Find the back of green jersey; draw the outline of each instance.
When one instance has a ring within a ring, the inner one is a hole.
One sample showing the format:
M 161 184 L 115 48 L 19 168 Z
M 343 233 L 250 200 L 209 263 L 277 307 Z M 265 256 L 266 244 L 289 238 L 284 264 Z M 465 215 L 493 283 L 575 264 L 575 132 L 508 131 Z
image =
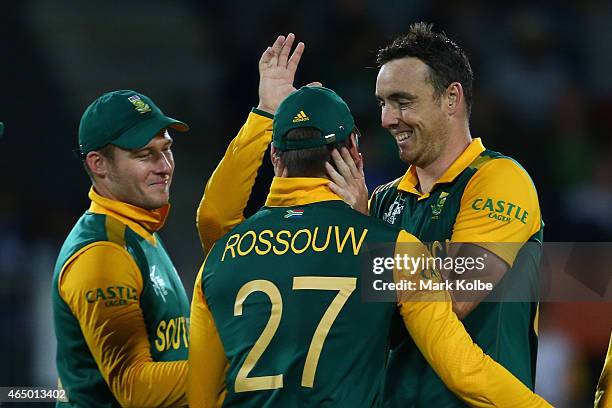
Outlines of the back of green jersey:
M 264 208 L 217 243 L 208 257 L 202 276 L 202 289 L 212 313 L 230 365 L 226 377 L 227 394 L 223 406 L 258 407 L 268 406 L 289 407 L 370 407 L 380 405 L 387 357 L 390 324 L 395 303 L 369 303 L 361 301 L 360 279 L 362 256 L 370 242 L 395 242 L 399 231 L 379 221 L 359 214 L 340 201 L 327 201 L 298 207 Z

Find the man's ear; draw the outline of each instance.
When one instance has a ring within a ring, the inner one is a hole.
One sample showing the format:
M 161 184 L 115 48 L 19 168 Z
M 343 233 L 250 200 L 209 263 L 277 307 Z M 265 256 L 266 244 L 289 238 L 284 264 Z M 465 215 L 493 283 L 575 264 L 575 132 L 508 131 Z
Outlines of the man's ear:
M 274 170 L 274 175 L 277 177 L 287 177 L 287 173 L 286 168 L 283 163 L 280 156 L 280 151 L 271 144 L 270 155 L 271 160 Z
M 448 87 L 446 91 L 445 100 L 445 105 L 444 107 L 449 115 L 453 116 L 458 113 L 461 106 L 464 102 L 464 97 L 462 85 L 458 82 L 452 82 Z
M 109 169 L 109 160 L 98 152 L 96 151 L 92 151 L 87 154 L 85 160 L 86 164 L 94 175 L 102 178 L 108 175 Z
M 273 165 L 275 165 L 277 160 L 279 160 L 278 154 L 278 150 L 274 147 L 272 143 L 270 145 L 270 159 Z

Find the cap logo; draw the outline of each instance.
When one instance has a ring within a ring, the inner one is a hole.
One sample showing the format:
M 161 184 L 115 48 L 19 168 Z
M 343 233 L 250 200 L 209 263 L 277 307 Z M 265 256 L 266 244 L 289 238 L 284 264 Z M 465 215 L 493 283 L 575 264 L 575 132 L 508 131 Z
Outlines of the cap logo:
M 138 95 L 133 95 L 128 98 L 128 99 L 133 105 L 137 111 L 141 114 L 143 114 L 151 111 L 151 109 L 149 105 L 142 101 Z
M 293 123 L 308 121 L 309 119 L 309 117 L 303 112 L 305 111 L 300 111 L 293 119 Z

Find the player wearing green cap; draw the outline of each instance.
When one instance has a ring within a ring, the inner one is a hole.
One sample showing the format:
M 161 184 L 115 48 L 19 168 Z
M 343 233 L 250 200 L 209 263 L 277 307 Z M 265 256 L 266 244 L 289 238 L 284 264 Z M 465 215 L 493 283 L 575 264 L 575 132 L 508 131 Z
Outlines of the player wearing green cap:
M 549 406 L 475 345 L 453 312 L 448 293 L 438 291 L 436 301 L 416 300 L 415 295 L 403 293 L 399 303 L 363 302 L 360 272 L 370 249 L 383 243 L 392 244 L 381 250 L 389 258 L 399 254 L 413 256 L 428 251 L 414 236 L 353 210 L 328 187 L 325 165 L 330 162 L 332 149 L 342 146 L 357 154 L 355 122 L 346 103 L 332 90 L 321 87 L 303 87 L 287 97 L 277 109 L 273 123 L 272 152 L 275 174 L 265 206 L 216 242 L 211 248 L 196 280 L 192 304 L 189 391 L 189 406 L 262 407 L 381 406 L 392 316 L 397 308 L 416 344 L 451 389 L 467 402 L 476 406 Z M 437 281 L 435 273 L 429 277 Z
M 103 94 L 84 111 L 79 128 L 79 147 L 76 151 L 92 181 L 90 193 L 91 205 L 76 223 L 61 248 L 54 271 L 52 296 L 57 350 L 57 365 L 60 385 L 66 393 L 57 406 L 104 407 L 150 407 L 186 405 L 189 303 L 184 288 L 157 232 L 163 226 L 169 210 L 169 194 L 174 168 L 169 128 L 182 132 L 189 130 L 186 124 L 167 116 L 146 96 L 132 90 L 122 90 Z

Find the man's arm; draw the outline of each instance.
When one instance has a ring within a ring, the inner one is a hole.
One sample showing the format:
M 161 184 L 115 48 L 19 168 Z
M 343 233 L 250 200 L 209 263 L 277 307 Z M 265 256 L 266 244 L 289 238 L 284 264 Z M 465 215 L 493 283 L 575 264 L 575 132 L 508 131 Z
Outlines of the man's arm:
M 482 281 L 496 285 L 512 265 L 523 244 L 540 229 L 542 223 L 537 193 L 533 184 L 527 173 L 511 159 L 494 159 L 483 165 L 470 180 L 462 196 L 460 207 L 453 229 L 448 256 L 453 258 L 462 257 L 474 258 L 484 256 L 484 268 L 479 271 L 472 270 L 464 274 L 459 274 L 452 270 L 442 271 L 448 280 Z M 344 147 L 339 154 L 336 150 L 332 155 L 338 171 L 327 165 L 327 170 L 331 180 L 330 188 L 357 210 L 367 215 L 367 188 L 363 174 L 363 160 L 352 156 Z M 461 319 L 465 318 L 491 291 L 472 292 L 469 300 L 453 300 L 453 309 Z
M 450 295 L 444 290 L 417 291 L 408 290 L 398 293 L 398 306 L 405 326 L 424 357 L 449 389 L 469 405 L 475 407 L 551 407 L 546 401 L 534 393 L 508 371 L 483 352 L 479 346 L 475 344 L 453 311 Z M 418 257 L 428 253 L 424 245 L 415 237 L 402 230 L 397 238 L 396 253 L 401 256 Z M 412 275 L 396 270 L 394 279 L 405 279 L 417 282 L 421 277 L 419 273 Z M 431 278 L 438 282 L 442 281 L 434 274 Z
M 186 405 L 187 361 L 153 362 L 150 351 L 151 347 L 139 301 L 143 286 L 142 278 L 139 269 L 126 250 L 116 244 L 108 242 L 98 242 L 77 256 L 64 270 L 60 278 L 59 289 L 60 296 L 67 304 L 78 321 L 89 349 L 96 362 L 101 373 L 118 402 L 125 407 L 146 407 L 179 406 Z M 116 296 L 124 300 L 125 304 L 107 304 L 105 298 L 97 295 L 100 291 L 107 293 L 111 288 Z
M 203 248 L 206 254 L 210 249 L 215 241 L 244 220 L 243 210 L 246 206 L 265 152 L 271 140 L 272 128 L 272 116 L 263 111 L 254 110 L 249 115 L 246 122 L 238 134 L 231 142 L 224 156 L 207 182 L 197 213 L 196 223 Z
M 465 274 L 459 274 L 451 269 L 441 271 L 443 276 L 450 281 L 466 280 L 465 282 L 475 281 L 479 280 L 483 282 L 490 283 L 495 287 L 503 277 L 506 272 L 509 268 L 506 262 L 492 252 L 477 245 L 466 243 L 457 243 L 449 245 L 449 250 L 448 257 L 456 259 L 458 258 L 469 259 L 482 259 L 484 266 L 483 270 L 473 269 Z M 450 293 L 452 301 L 453 310 L 462 321 L 473 310 L 477 307 L 479 303 L 487 297 L 490 292 L 489 290 L 470 290 L 468 291 L 454 290 Z
M 446 271 L 450 280 L 462 279 L 467 281 L 480 280 L 491 283 L 495 286 L 513 264 L 520 249 L 541 227 L 542 223 L 537 193 L 532 181 L 526 172 L 512 160 L 503 158 L 491 160 L 482 166 L 470 180 L 465 188 L 451 238 L 451 246 L 448 255 L 452 257 L 484 257 L 484 268 L 480 271 L 473 269 L 460 275 L 455 271 Z M 468 301 L 453 301 L 453 308 L 462 320 L 488 295 L 489 290 L 477 293 L 472 292 Z M 527 294 L 517 294 L 523 297 L 528 298 Z
M 295 37 L 292 33 L 285 37 L 280 35 L 271 47 L 265 50 L 259 62 L 259 104 L 248 117 L 247 121 L 236 137 L 230 144 L 225 155 L 206 184 L 205 190 L 197 212 L 196 222 L 203 248 L 206 254 L 216 240 L 244 220 L 243 210 L 246 206 L 266 149 L 271 140 L 273 115 L 280 102 L 290 93 L 296 90 L 293 84 L 296 71 L 305 47 L 303 43 L 298 43 L 293 53 L 289 56 Z
M 210 407 L 221 406 L 227 393 L 225 378 L 229 365 L 212 315 L 203 292 L 201 283 L 204 264 L 196 279 L 191 307 L 189 367 L 188 394 L 189 405 L 193 407 Z

